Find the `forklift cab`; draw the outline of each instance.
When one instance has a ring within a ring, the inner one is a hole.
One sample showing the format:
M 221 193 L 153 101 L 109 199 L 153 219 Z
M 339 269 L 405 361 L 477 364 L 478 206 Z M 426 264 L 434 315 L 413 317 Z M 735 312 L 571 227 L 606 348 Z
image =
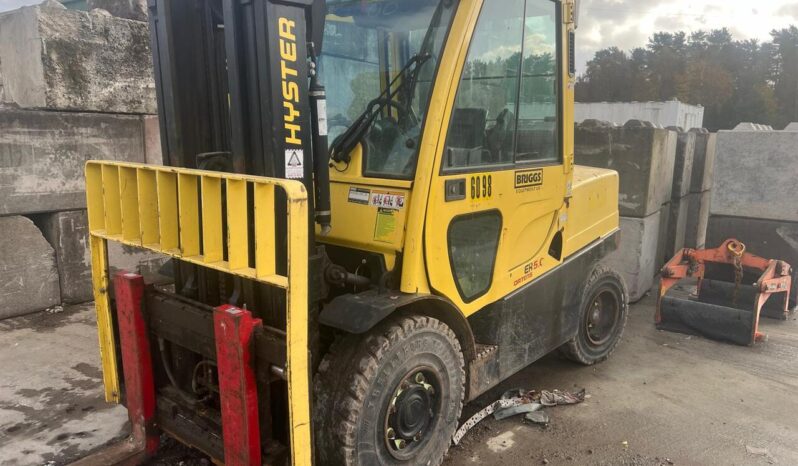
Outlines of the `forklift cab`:
M 571 177 L 572 144 L 565 144 L 564 131 L 572 126 L 571 113 L 563 110 L 572 96 L 567 86 L 574 78 L 568 69 L 567 43 L 572 25 L 566 18 L 569 6 L 550 0 L 508 0 L 496 9 L 489 2 L 412 0 L 400 2 L 329 2 L 319 72 L 327 88 L 327 113 L 332 156 L 331 187 L 334 221 L 329 235 L 318 238 L 326 244 L 380 253 L 389 272 L 395 270 L 397 259 L 402 259 L 401 290 L 407 293 L 438 293 L 454 303 L 467 316 L 560 263 L 562 240 L 550 247 L 565 225 L 567 190 Z M 361 126 L 355 138 L 346 133 L 363 113 L 374 112 L 370 124 Z M 408 243 L 407 239 L 417 235 L 424 238 Z

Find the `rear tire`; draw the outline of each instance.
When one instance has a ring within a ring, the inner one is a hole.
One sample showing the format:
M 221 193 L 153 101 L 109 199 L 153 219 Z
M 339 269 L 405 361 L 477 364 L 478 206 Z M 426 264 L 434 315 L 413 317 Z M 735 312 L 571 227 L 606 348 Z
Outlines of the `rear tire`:
M 315 403 L 314 408 L 316 459 L 323 465 L 440 465 L 450 445 L 462 409 L 465 377 L 464 360 L 458 340 L 450 328 L 438 320 L 422 316 L 407 316 L 390 319 L 364 335 L 345 335 L 337 340 L 321 362 L 314 384 Z
M 624 280 L 616 271 L 603 266 L 597 266 L 591 274 L 584 288 L 580 306 L 579 325 L 578 334 L 561 348 L 562 353 L 569 359 L 584 365 L 592 365 L 606 360 L 617 346 L 621 339 L 628 317 L 628 294 Z

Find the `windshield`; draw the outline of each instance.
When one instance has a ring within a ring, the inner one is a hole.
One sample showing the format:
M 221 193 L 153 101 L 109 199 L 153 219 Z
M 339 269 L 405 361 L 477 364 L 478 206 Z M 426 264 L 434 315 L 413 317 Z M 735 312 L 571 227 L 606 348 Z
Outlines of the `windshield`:
M 328 13 L 325 26 L 323 50 L 319 60 L 319 72 L 327 90 L 329 137 L 331 144 L 370 108 L 379 111 L 363 133 L 360 141 L 364 149 L 364 175 L 393 178 L 411 178 L 415 170 L 418 146 L 436 69 L 456 3 L 451 0 L 407 0 L 343 1 L 327 0 Z M 395 97 L 376 99 L 392 84 L 391 93 Z

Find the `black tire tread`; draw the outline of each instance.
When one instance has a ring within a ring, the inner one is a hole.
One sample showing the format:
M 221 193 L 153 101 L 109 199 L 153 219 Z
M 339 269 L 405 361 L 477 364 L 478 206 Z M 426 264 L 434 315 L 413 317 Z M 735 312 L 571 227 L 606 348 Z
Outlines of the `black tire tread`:
M 592 359 L 581 350 L 577 340 L 578 336 L 572 339 L 560 348 L 561 352 L 566 358 L 583 365 L 590 366 L 604 361 L 608 359 L 616 349 L 625 329 L 628 319 L 628 289 L 622 276 L 614 270 L 604 265 L 598 265 L 593 270 L 583 289 L 580 306 L 580 320 L 584 305 L 594 285 L 599 281 L 608 276 L 619 284 L 622 290 L 621 305 L 623 308 L 621 314 L 620 331 L 618 337 L 613 343 L 609 350 L 599 359 Z
M 336 339 L 320 365 L 314 381 L 314 391 L 316 402 L 314 419 L 316 436 L 317 456 L 321 464 L 354 466 L 358 464 L 356 453 L 357 422 L 371 381 L 377 376 L 382 358 L 395 345 L 417 331 L 432 331 L 445 337 L 459 355 L 461 381 L 465 381 L 464 361 L 460 344 L 453 331 L 441 321 L 427 316 L 412 315 L 396 317 L 387 320 L 365 335 L 345 335 Z M 446 452 L 442 451 L 439 456 L 429 466 L 439 466 L 442 462 Z M 461 399 L 457 408 L 457 417 L 461 414 L 463 403 Z

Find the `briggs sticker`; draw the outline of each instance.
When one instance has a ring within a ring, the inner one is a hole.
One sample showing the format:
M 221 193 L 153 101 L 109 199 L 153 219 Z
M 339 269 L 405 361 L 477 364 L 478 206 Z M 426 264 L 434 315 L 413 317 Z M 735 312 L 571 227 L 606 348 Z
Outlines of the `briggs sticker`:
M 543 186 L 543 169 L 530 169 L 528 170 L 515 171 L 515 189 L 521 189 Z

